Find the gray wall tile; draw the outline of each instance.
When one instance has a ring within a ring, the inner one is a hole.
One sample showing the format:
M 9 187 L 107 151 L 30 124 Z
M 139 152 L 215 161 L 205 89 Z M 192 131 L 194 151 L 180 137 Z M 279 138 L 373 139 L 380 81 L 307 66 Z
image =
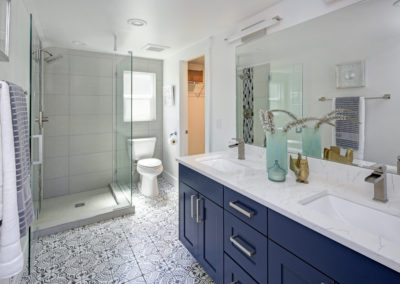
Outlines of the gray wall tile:
M 112 96 L 70 96 L 70 115 L 89 114 L 112 114 Z
M 56 136 L 64 136 L 69 134 L 69 116 L 53 116 L 49 115 L 48 117 L 49 121 L 45 123 L 45 127 L 44 132 L 45 137 Z
M 68 156 L 65 156 L 61 157 L 49 157 L 45 159 L 44 164 L 44 178 L 45 180 L 57 178 L 64 177 L 68 176 Z
M 63 178 L 58 178 L 47 180 L 44 181 L 44 198 L 49 198 L 56 197 L 64 195 L 67 195 L 69 192 L 69 178 L 67 177 L 61 177 Z
M 70 134 L 72 135 L 87 134 L 112 133 L 112 115 L 75 115 L 70 117 Z
M 68 150 L 69 144 L 68 142 L 69 136 L 46 136 L 44 140 L 44 156 L 45 160 L 47 160 L 46 158 L 54 157 L 67 156 L 68 156 L 69 152 Z
M 79 175 L 69 177 L 69 181 L 70 193 L 74 193 L 81 192 L 104 187 L 107 187 L 110 182 L 111 179 L 112 181 L 112 171 L 111 170 L 89 174 Z
M 70 108 L 69 97 L 68 95 L 60 95 L 46 94 L 44 97 L 44 112 L 47 116 L 52 115 L 69 115 Z
M 111 77 L 113 76 L 113 63 L 112 59 L 106 58 L 97 57 L 85 56 L 70 55 L 70 73 L 76 75 L 102 76 L 106 76 Z
M 59 75 L 61 74 L 45 74 L 44 84 L 44 94 L 61 95 L 68 95 L 69 93 L 69 75 L 65 74 Z
M 113 88 L 113 78 L 111 77 L 87 76 L 77 75 L 70 75 L 70 90 L 71 96 L 82 95 L 95 96 L 99 95 L 106 96 L 112 96 Z
M 69 159 L 69 173 L 72 177 L 72 175 L 79 175 L 91 173 L 108 170 L 112 170 L 112 152 L 102 152 L 104 153 L 86 154 L 87 155 L 71 156 Z
M 104 152 L 109 152 L 113 147 L 112 142 L 113 144 L 113 137 L 112 133 L 108 133 L 104 134 L 79 135 L 69 136 L 69 154 L 72 156 L 95 153 Z

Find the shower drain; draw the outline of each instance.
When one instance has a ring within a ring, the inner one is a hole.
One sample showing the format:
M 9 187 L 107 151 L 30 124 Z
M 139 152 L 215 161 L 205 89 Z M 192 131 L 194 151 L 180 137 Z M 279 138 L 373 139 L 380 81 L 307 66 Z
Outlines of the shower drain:
M 76 208 L 85 206 L 85 203 L 83 202 L 81 203 L 77 203 L 74 205 L 75 207 Z

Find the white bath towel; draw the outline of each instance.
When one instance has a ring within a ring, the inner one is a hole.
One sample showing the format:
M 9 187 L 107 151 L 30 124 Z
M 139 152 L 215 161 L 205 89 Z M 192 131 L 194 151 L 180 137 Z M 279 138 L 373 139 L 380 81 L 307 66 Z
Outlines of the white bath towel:
M 2 195 L 3 205 L 2 204 L 3 215 L 2 224 L 0 228 L 0 278 L 9 278 L 21 272 L 23 268 L 23 255 L 21 250 L 18 211 L 16 183 L 16 174 L 15 157 L 13 131 L 11 111 L 11 107 L 8 84 L 0 80 L 1 87 L 0 92 L 0 117 L 2 146 L 1 150 L 2 154 Z
M 334 98 L 332 106 L 333 110 L 338 108 L 343 109 L 347 109 L 357 112 L 355 115 L 346 113 L 343 115 L 349 116 L 359 121 L 359 124 L 355 124 L 349 121 L 340 121 L 336 123 L 336 128 L 333 129 L 332 141 L 332 145 L 340 146 L 342 148 L 352 148 L 354 151 L 354 158 L 360 160 L 364 160 L 365 142 L 365 97 L 342 97 L 340 98 Z

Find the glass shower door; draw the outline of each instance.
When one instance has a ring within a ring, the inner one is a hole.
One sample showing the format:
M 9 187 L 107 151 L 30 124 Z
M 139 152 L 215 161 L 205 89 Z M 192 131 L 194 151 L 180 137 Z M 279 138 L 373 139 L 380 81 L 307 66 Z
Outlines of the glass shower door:
M 38 219 L 40 214 L 43 196 L 43 144 L 42 127 L 39 125 L 38 120 L 41 115 L 43 106 L 42 89 L 42 76 L 41 47 L 41 42 L 37 32 L 33 25 L 31 14 L 30 20 L 31 24 L 30 37 L 30 114 L 31 158 L 31 187 L 32 197 L 34 204 L 35 221 Z M 31 254 L 34 250 L 34 246 L 36 242 L 35 225 L 36 221 L 31 227 L 29 257 L 30 255 L 29 264 L 33 261 Z
M 118 199 L 122 199 L 117 196 L 120 196 L 127 201 L 132 206 L 133 173 L 132 152 L 132 147 L 130 140 L 132 137 L 132 109 L 131 105 L 132 101 L 132 73 L 133 59 L 131 53 L 130 56 L 125 56 L 119 59 L 116 65 L 116 75 L 115 82 L 116 89 L 115 112 L 114 117 L 115 121 L 114 134 L 115 145 L 114 156 L 114 175 L 113 190 Z

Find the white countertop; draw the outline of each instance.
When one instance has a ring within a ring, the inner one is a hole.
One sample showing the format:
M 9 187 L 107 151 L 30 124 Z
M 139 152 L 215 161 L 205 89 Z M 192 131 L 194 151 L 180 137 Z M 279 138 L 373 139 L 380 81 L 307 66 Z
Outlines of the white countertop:
M 265 157 L 253 151 L 249 151 L 246 144 L 246 161 L 237 160 L 237 149 L 221 152 L 176 158 L 178 162 L 263 205 L 315 231 L 400 273 L 400 235 L 398 242 L 390 241 L 379 235 L 373 234 L 320 213 L 301 204 L 301 202 L 319 194 L 329 193 L 366 206 L 400 217 L 400 196 L 389 196 L 389 202 L 381 203 L 372 200 L 373 192 L 371 185 L 364 183 L 343 183 L 329 177 L 313 173 L 313 168 L 321 162 L 310 162 L 310 171 L 309 184 L 296 183 L 294 174 L 290 170 L 284 183 L 277 183 L 267 180 L 266 165 Z M 233 173 L 224 173 L 200 162 L 212 158 L 224 158 L 246 166 L 244 170 Z M 347 166 L 346 173 L 354 169 L 356 175 L 365 177 L 365 171 L 352 167 Z M 348 182 L 348 176 L 342 180 Z M 353 177 L 354 181 L 361 177 Z M 345 167 L 344 165 L 335 165 L 339 167 Z

